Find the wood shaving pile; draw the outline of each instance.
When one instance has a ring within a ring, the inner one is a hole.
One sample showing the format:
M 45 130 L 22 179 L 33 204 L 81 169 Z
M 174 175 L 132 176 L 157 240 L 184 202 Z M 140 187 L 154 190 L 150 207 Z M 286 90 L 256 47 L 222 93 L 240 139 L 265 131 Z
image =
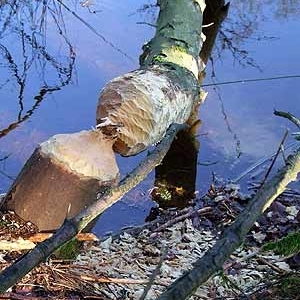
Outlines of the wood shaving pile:
M 98 289 L 100 294 L 104 294 L 109 299 L 139 299 L 145 289 L 145 284 L 133 284 L 134 281 L 143 279 L 147 282 L 158 265 L 161 256 L 166 252 L 160 272 L 150 290 L 146 299 L 155 299 L 169 285 L 187 270 L 192 268 L 193 263 L 199 258 L 215 243 L 216 237 L 215 230 L 199 230 L 194 227 L 191 219 L 187 219 L 182 222 L 177 223 L 162 231 L 156 232 L 152 230 L 145 229 L 136 237 L 125 232 L 119 238 L 114 240 L 110 237 L 96 246 L 92 247 L 84 253 L 80 254 L 76 263 L 93 267 L 97 274 L 104 274 L 111 278 L 121 278 L 133 281 L 129 284 L 118 285 L 111 283 L 104 291 L 103 286 L 96 285 L 94 289 Z M 214 277 L 201 287 L 197 291 L 191 299 L 237 299 L 241 296 L 249 295 L 265 287 L 275 281 L 276 276 L 293 272 L 283 258 L 270 252 L 260 253 L 259 247 L 248 246 L 238 249 L 224 265 L 223 274 Z
M 238 192 L 231 187 L 219 189 L 213 188 L 206 197 L 201 199 L 198 206 L 191 207 L 180 210 L 171 210 L 163 212 L 159 218 L 141 227 L 132 228 L 98 242 L 87 242 L 75 261 L 56 261 L 50 258 L 47 263 L 42 264 L 24 277 L 21 282 L 8 292 L 5 296 L 12 297 L 18 295 L 48 299 L 139 299 L 149 285 L 149 281 L 154 271 L 159 271 L 145 299 L 156 299 L 166 288 L 186 271 L 193 267 L 193 263 L 212 247 L 221 232 L 224 228 L 224 224 L 230 224 L 243 208 L 247 201 L 241 200 Z M 197 290 L 191 299 L 242 299 L 249 297 L 256 299 L 296 299 L 300 296 L 295 292 L 293 296 L 275 298 L 270 288 L 277 283 L 279 279 L 292 274 L 300 278 L 300 264 L 291 266 L 288 259 L 260 249 L 263 244 L 279 232 L 286 233 L 281 224 L 282 220 L 288 220 L 288 230 L 299 228 L 299 205 L 294 201 L 279 199 L 265 214 L 260 223 L 256 224 L 243 246 L 233 253 L 224 265 L 222 272 L 213 277 Z M 14 256 L 9 252 L 1 251 L 0 256 L 0 268 L 4 267 L 14 260 Z M 286 209 L 282 210 L 282 205 L 286 205 Z M 274 219 L 280 223 L 271 223 Z M 23 253 L 19 252 L 15 257 Z

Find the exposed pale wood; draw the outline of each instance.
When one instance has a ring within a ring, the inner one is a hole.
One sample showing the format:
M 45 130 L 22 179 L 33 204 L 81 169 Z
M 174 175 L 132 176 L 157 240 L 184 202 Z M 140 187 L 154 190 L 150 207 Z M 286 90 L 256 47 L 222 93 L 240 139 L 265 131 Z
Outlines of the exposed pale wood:
M 189 117 L 195 104 L 196 98 L 198 101 L 198 88 L 195 84 L 192 79 L 190 89 L 182 89 L 181 76 L 193 78 L 190 73 L 182 74 L 186 71 L 181 70 L 180 76 L 175 73 L 171 76 L 169 74 L 169 69 L 163 66 L 155 66 L 145 70 L 137 70 L 114 79 L 105 86 L 100 95 L 97 111 L 97 121 L 98 125 L 105 134 L 116 136 L 117 139 L 114 145 L 114 149 L 123 155 L 133 155 L 158 142 L 161 140 L 170 124 L 175 123 L 185 123 Z
M 29 221 L 33 223 L 38 227 L 40 231 L 46 231 L 58 229 L 67 217 L 72 217 L 93 202 L 97 192 L 101 189 L 116 183 L 119 177 L 119 173 L 112 147 L 113 141 L 105 137 L 102 133 L 94 131 L 83 131 L 75 134 L 70 134 L 56 135 L 40 145 L 35 151 L 29 159 L 8 193 L 5 198 L 2 209 L 12 210 L 25 221 Z
M 57 249 L 62 245 L 74 237 L 78 233 L 84 229 L 88 224 L 106 209 L 115 203 L 126 193 L 139 183 L 154 169 L 155 165 L 159 164 L 169 148 L 171 143 L 178 131 L 183 129 L 184 125 L 173 124 L 169 129 L 166 135 L 161 142 L 135 169 L 132 173 L 123 179 L 118 186 L 109 189 L 104 193 L 98 196 L 97 201 L 71 219 L 65 221 L 62 227 L 51 237 L 38 245 L 19 260 L 4 270 L 0 274 L 0 293 L 4 292 L 13 285 Z
M 188 0 L 181 0 L 165 1 L 158 1 L 160 11 L 157 22 L 155 36 L 143 46 L 143 53 L 140 58 L 141 68 L 112 80 L 105 86 L 100 95 L 97 111 L 97 124 L 105 134 L 116 136 L 116 141 L 113 148 L 122 155 L 133 155 L 160 141 L 169 126 L 173 123 L 185 123 L 199 100 L 199 93 L 198 76 L 205 66 L 199 56 L 203 41 L 202 28 L 202 16 L 205 5 L 205 0 L 192 1 Z
M 38 233 L 26 239 L 20 238 L 19 238 L 15 240 L 0 240 L 0 250 L 3 251 L 3 250 L 8 251 L 17 251 L 28 250 L 33 249 L 36 245 L 38 243 L 42 242 L 50 237 L 54 234 L 50 233 Z M 79 241 L 98 241 L 98 239 L 94 234 L 90 233 L 80 233 L 76 235 L 76 239 Z
M 33 242 L 28 240 L 26 240 L 22 238 L 18 238 L 18 239 L 10 241 L 6 240 L 0 240 L 0 250 L 3 251 L 19 251 L 32 249 L 37 245 Z
M 34 243 L 38 243 L 43 241 L 49 238 L 54 234 L 52 233 L 38 233 L 28 238 L 28 240 Z M 79 233 L 76 235 L 76 239 L 79 241 L 97 241 L 99 240 L 97 236 L 95 234 L 91 233 Z

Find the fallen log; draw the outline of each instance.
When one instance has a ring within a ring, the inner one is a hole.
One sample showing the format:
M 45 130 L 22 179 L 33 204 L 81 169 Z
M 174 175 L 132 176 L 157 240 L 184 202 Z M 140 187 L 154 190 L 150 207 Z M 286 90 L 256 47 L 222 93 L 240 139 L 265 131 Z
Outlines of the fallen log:
M 286 163 L 273 177 L 260 188 L 255 196 L 251 199 L 249 203 L 232 224 L 224 230 L 221 236 L 210 250 L 209 250 L 193 264 L 193 268 L 185 273 L 171 284 L 164 293 L 159 296 L 156 300 L 167 300 L 176 299 L 181 300 L 188 299 L 196 290 L 200 286 L 221 269 L 226 260 L 241 244 L 244 240 L 247 234 L 260 216 L 286 188 L 289 183 L 296 181 L 300 170 L 300 146 L 294 153 L 287 158 Z

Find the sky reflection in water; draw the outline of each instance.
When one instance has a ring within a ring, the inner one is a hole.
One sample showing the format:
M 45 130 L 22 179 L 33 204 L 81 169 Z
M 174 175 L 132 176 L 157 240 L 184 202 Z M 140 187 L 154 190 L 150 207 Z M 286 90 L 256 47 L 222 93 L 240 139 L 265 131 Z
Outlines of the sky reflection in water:
M 49 9 L 47 18 L 46 39 L 36 33 L 37 39 L 47 52 L 56 60 L 56 64 L 42 58 L 42 51 L 32 51 L 27 43 L 25 54 L 20 33 L 11 27 L 2 32 L 0 43 L 1 47 L 0 82 L 0 131 L 18 120 L 21 107 L 19 102 L 20 80 L 25 78 L 23 96 L 21 118 L 36 104 L 36 99 L 44 85 L 55 87 L 59 86 L 59 90 L 48 92 L 29 118 L 0 139 L 0 159 L 9 155 L 8 159 L 0 161 L 0 193 L 6 191 L 11 182 L 10 177 L 15 177 L 36 146 L 50 136 L 59 133 L 74 132 L 92 127 L 95 122 L 95 109 L 99 92 L 105 83 L 110 79 L 138 67 L 138 57 L 141 52 L 141 45 L 152 37 L 155 28 L 138 22 L 153 23 L 155 10 L 138 11 L 142 6 L 140 1 L 113 2 L 108 1 L 94 1 L 95 5 L 83 8 L 78 4 L 69 8 L 85 20 L 120 51 L 113 48 L 76 18 L 73 13 L 61 8 L 64 24 L 63 35 L 58 34 L 57 20 L 51 14 Z M 199 163 L 214 162 L 218 163 L 207 167 L 199 165 L 198 169 L 197 186 L 201 194 L 205 193 L 212 178 L 212 172 L 225 179 L 236 177 L 253 163 L 276 150 L 286 127 L 296 130 L 287 121 L 273 116 L 273 109 L 289 111 L 300 117 L 299 94 L 296 90 L 300 79 L 288 79 L 284 80 L 227 85 L 205 88 L 210 93 L 199 114 L 203 124 L 199 131 L 200 144 Z M 285 15 L 280 7 L 283 1 L 256 1 L 232 3 L 229 17 L 222 29 L 230 37 L 230 30 L 234 28 L 247 37 L 235 36 L 232 40 L 233 46 L 240 50 L 247 50 L 248 56 L 239 63 L 240 55 L 235 59 L 229 50 L 217 51 L 222 48 L 220 38 L 214 56 L 214 69 L 215 77 L 212 78 L 212 64 L 208 64 L 206 83 L 297 74 L 300 69 L 299 55 L 300 43 L 300 24 L 297 19 L 300 5 L 298 1 L 294 1 Z M 153 175 L 102 216 L 96 227 L 96 232 L 101 233 L 118 228 L 123 225 L 142 222 L 153 204 L 150 200 L 148 189 L 153 186 Z M 120 160 L 122 174 L 129 172 L 145 154 L 139 156 Z M 5 52 L 5 46 L 11 54 L 19 73 L 19 82 L 14 74 L 14 70 L 3 57 Z M 72 78 L 65 84 L 61 83 L 68 81 L 68 69 L 72 61 L 70 57 L 70 44 L 76 55 L 75 63 L 72 67 Z M 40 29 L 26 23 L 23 32 L 36 32 Z M 59 77 L 56 67 L 66 68 L 66 72 Z M 2 21 L 6 9 L 2 7 Z M 149 5 L 155 1 L 144 1 Z M 1 21 L 1 28 L 5 24 Z

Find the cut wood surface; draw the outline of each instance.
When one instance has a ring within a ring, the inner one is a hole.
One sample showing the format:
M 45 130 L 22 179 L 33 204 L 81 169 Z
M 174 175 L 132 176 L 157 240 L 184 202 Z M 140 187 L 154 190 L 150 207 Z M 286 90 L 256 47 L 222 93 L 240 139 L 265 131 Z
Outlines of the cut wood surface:
M 53 236 L 39 244 L 25 255 L 0 273 L 0 293 L 4 292 L 24 276 L 37 265 L 48 258 L 52 253 L 65 243 L 71 239 L 84 229 L 89 223 L 102 213 L 109 207 L 118 201 L 123 195 L 129 191 L 144 179 L 154 169 L 155 165 L 159 164 L 169 148 L 171 143 L 178 131 L 187 127 L 183 125 L 173 124 L 169 129 L 163 140 L 159 143 L 155 149 L 127 176 L 116 186 L 108 189 L 103 193 L 98 195 L 97 199 L 88 207 L 72 218 L 65 221 L 63 225 L 55 232 Z
M 191 81 L 192 86 L 188 89 L 183 89 L 182 84 L 183 78 L 175 73 L 171 76 L 168 75 L 169 68 L 162 66 L 154 66 L 146 70 L 137 70 L 117 78 L 108 83 L 100 94 L 99 103 L 97 110 L 97 120 L 98 126 L 105 134 L 118 137 L 113 147 L 115 151 L 127 156 L 135 154 L 160 141 L 164 135 L 168 127 L 173 123 L 177 123 L 181 124 L 187 121 L 194 107 L 196 98 L 199 94 L 197 85 Z M 186 72 L 185 77 L 191 77 L 190 73 Z
M 27 162 L 22 171 L 6 196 L 3 205 L 4 209 L 12 210 L 25 221 L 29 221 L 35 224 L 41 231 L 58 229 L 65 219 L 73 216 L 86 207 L 95 199 L 96 194 L 100 189 L 115 184 L 119 177 L 119 172 L 112 149 L 112 140 L 106 138 L 101 132 L 91 131 L 83 131 L 75 134 L 63 134 L 54 136 L 39 146 L 35 151 Z
M 200 58 L 199 54 L 203 43 L 202 26 L 203 13 L 205 6 L 205 2 L 200 0 L 196 1 L 184 0 L 175 0 L 171 1 L 158 1 L 160 10 L 156 26 L 155 36 L 142 47 L 144 51 L 140 58 L 141 68 L 112 80 L 105 86 L 100 95 L 97 111 L 97 120 L 98 126 L 105 133 L 117 137 L 114 147 L 115 151 L 125 156 L 135 154 L 160 141 L 168 128 L 173 123 L 185 123 L 196 105 L 200 103 L 199 97 L 200 91 L 198 81 L 198 77 L 205 67 Z
M 160 0 L 158 4 L 160 8 L 155 35 L 150 41 L 143 46 L 143 53 L 140 58 L 140 69 L 136 70 L 112 80 L 105 86 L 100 94 L 99 103 L 97 109 L 97 121 L 98 125 L 96 130 L 55 136 L 40 145 L 34 152 L 13 184 L 4 200 L 3 209 L 9 209 L 15 211 L 22 219 L 33 222 L 40 230 L 52 230 L 58 228 L 66 218 L 73 216 L 94 201 L 96 194 L 107 187 L 116 183 L 118 179 L 118 170 L 112 148 L 124 156 L 133 155 L 160 141 L 172 123 L 182 124 L 187 121 L 191 113 L 199 103 L 200 88 L 198 82 L 198 77 L 205 67 L 199 56 L 203 42 L 202 27 L 202 17 L 205 6 L 204 0 L 182 0 L 166 1 Z
M 38 233 L 26 239 L 20 238 L 13 240 L 0 240 L 0 250 L 3 251 L 17 251 L 28 250 L 33 249 L 36 245 L 38 243 L 42 242 L 50 237 L 54 234 L 50 233 Z M 78 233 L 75 238 L 79 241 L 98 241 L 98 239 L 94 234 L 90 233 Z

